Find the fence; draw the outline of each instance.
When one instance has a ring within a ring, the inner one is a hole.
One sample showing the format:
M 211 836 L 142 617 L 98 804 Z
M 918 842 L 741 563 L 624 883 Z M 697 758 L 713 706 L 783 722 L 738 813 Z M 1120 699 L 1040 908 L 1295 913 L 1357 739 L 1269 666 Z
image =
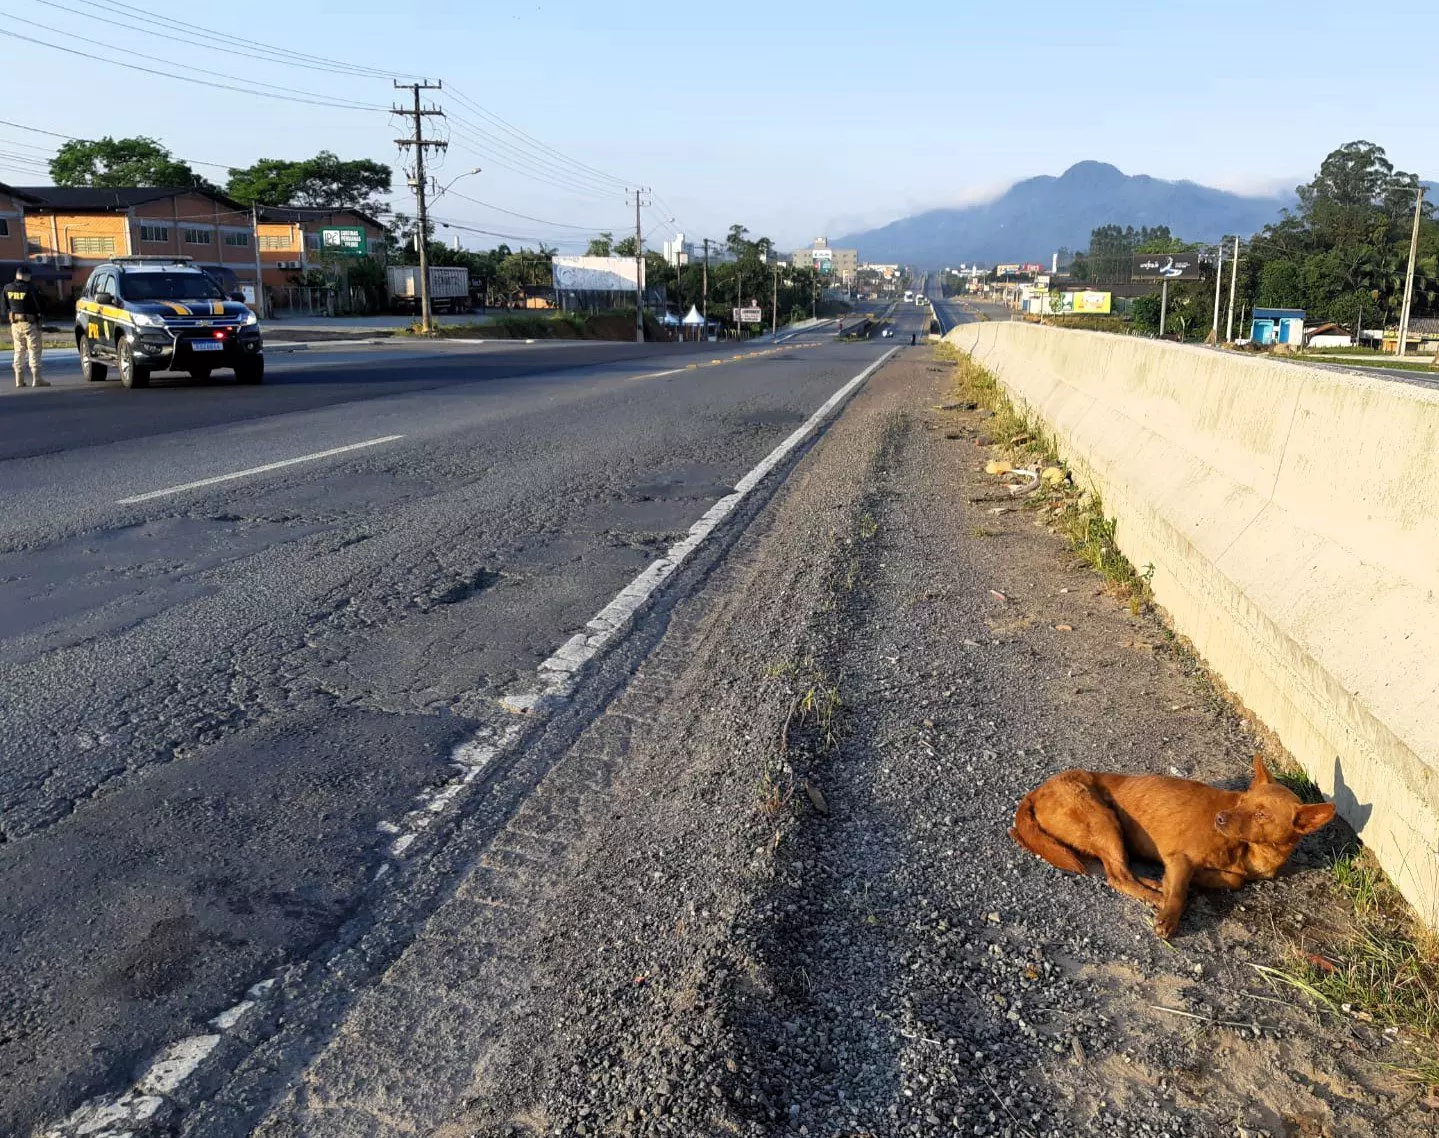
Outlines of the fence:
M 356 285 L 344 290 L 334 286 L 288 286 L 270 287 L 266 288 L 268 316 L 272 317 L 366 315 L 384 311 L 383 293 L 379 290 Z

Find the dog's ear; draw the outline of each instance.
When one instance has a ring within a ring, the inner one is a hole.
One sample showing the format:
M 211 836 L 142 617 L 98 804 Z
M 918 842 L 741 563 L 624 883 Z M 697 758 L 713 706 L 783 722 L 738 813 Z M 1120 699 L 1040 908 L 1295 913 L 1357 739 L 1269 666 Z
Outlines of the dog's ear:
M 1263 760 L 1261 752 L 1254 755 L 1254 770 L 1251 788 L 1268 784 L 1274 781 Z
M 1295 814 L 1294 827 L 1300 834 L 1310 834 L 1321 828 L 1332 820 L 1335 814 L 1335 806 L 1332 802 L 1300 806 Z

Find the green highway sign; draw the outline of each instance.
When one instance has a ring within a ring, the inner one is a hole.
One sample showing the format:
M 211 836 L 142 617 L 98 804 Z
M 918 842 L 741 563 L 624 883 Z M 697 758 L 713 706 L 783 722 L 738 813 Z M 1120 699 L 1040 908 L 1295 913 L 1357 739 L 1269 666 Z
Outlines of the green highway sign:
M 327 227 L 320 230 L 321 249 L 323 253 L 345 256 L 359 256 L 366 255 L 368 251 L 366 231 L 361 227 Z

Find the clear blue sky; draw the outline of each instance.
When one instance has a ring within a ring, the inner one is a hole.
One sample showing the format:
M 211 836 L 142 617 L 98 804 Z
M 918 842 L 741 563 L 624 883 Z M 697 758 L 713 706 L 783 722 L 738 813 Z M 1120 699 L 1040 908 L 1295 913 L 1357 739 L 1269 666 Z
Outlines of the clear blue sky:
M 645 227 L 660 236 L 671 223 L 694 236 L 719 236 L 735 220 L 788 246 L 935 205 L 974 200 L 1033 173 L 1058 173 L 1080 159 L 1109 160 L 1124 170 L 1251 191 L 1290 187 L 1309 176 L 1327 151 L 1355 137 L 1379 142 L 1399 167 L 1439 179 L 1434 81 L 1439 9 L 1433 0 L 1368 3 L 1111 0 L 881 4 L 848 0 L 780 2 L 767 5 L 598 3 L 593 0 L 381 2 L 377 0 L 253 0 L 230 6 L 126 0 L 132 8 L 211 28 L 245 28 L 257 41 L 365 67 L 436 76 L 502 120 L 589 167 L 657 191 Z M 260 156 L 302 158 L 321 148 L 396 163 L 399 125 L 382 112 L 318 107 L 199 87 L 0 37 L 6 91 L 33 90 L 0 117 L 69 135 L 150 133 L 189 160 L 243 165 Z M 632 227 L 622 187 L 570 166 L 563 179 L 530 164 L 534 151 L 446 93 L 437 101 L 460 116 L 440 179 L 483 166 L 436 206 L 436 215 L 484 229 L 576 246 L 591 229 Z M 118 58 L 164 70 L 169 60 L 280 87 L 383 106 L 395 97 L 388 80 L 267 63 L 157 37 L 162 31 L 201 43 L 225 43 L 84 0 L 9 0 L 0 28 L 23 35 Z M 47 137 L 0 125 L 0 181 L 42 183 Z M 459 193 L 545 222 L 528 221 L 461 199 Z M 492 245 L 494 238 L 465 233 L 466 245 Z M 200 171 L 222 182 L 224 170 L 200 165 Z

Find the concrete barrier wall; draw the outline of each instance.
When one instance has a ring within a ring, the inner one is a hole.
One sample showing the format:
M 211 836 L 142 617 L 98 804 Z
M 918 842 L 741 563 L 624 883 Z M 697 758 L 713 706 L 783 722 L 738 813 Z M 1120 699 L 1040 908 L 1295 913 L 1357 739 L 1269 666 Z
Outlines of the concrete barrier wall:
M 946 338 L 997 376 L 1011 396 L 1050 425 L 1071 468 L 1102 494 L 1107 513 L 1117 519 L 1117 544 L 1137 567 L 1152 566 L 1154 596 L 1219 676 L 1280 738 L 1352 824 L 1425 921 L 1439 928 L 1439 458 L 1439 390 L 1190 346 L 997 321 L 957 326 Z

